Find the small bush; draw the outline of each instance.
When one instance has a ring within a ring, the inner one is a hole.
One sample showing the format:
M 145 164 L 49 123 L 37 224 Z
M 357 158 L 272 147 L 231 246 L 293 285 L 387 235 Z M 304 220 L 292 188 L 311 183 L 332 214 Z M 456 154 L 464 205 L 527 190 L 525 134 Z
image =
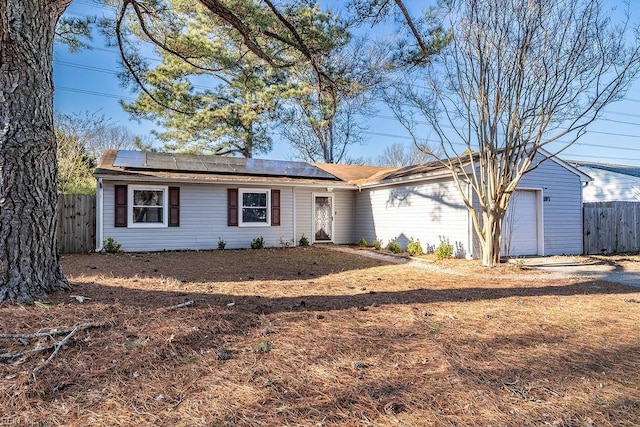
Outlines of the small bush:
M 523 260 L 521 259 L 517 259 L 515 262 L 515 267 L 520 270 L 524 269 L 524 267 L 525 265 Z
M 437 259 L 447 259 L 452 258 L 454 250 L 454 246 L 449 243 L 449 239 L 441 236 L 440 239 L 440 244 L 436 248 L 434 252 Z
M 261 235 L 260 237 L 253 239 L 251 243 L 251 248 L 254 249 L 263 249 L 265 244 L 264 239 Z
M 131 350 L 139 348 L 145 345 L 143 341 L 135 339 L 137 340 L 127 341 L 123 344 L 123 347 L 127 350 Z
M 109 237 L 103 241 L 103 248 L 105 252 L 110 253 L 116 253 L 120 251 L 122 245 L 113 239 L 112 237 Z
M 367 247 L 368 245 L 368 244 L 367 240 L 363 237 L 361 237 L 358 244 L 361 247 Z
M 188 355 L 179 360 L 179 363 L 184 364 L 191 364 L 197 362 L 198 359 L 196 355 Z
M 396 239 L 392 239 L 387 246 L 387 250 L 388 250 L 393 253 L 398 253 L 402 252 L 402 248 L 401 246 Z
M 284 248 L 288 248 L 290 246 L 290 242 L 288 240 L 284 240 L 284 238 L 282 237 L 280 237 L 278 242 L 279 242 L 280 247 L 284 249 Z
M 407 252 L 412 256 L 422 255 L 424 252 L 419 240 L 418 239 L 414 240 L 415 239 L 411 238 L 408 243 L 407 248 Z
M 380 250 L 382 246 L 382 241 L 379 239 L 375 239 L 373 242 L 373 246 L 375 250 Z
M 219 238 L 217 246 L 219 250 L 224 250 L 226 247 L 226 241 L 223 240 Z
M 258 343 L 254 349 L 254 352 L 258 354 L 264 354 L 270 352 L 273 347 L 272 343 L 267 341 L 263 341 L 263 342 Z
M 299 245 L 302 246 L 309 246 L 309 241 L 307 237 L 303 234 L 302 235 L 299 240 Z

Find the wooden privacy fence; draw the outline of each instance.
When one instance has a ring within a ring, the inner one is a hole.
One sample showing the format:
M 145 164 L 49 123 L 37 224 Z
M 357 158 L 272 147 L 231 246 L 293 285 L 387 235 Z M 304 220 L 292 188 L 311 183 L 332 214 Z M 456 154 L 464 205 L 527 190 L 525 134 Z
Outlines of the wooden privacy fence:
M 605 202 L 583 203 L 584 254 L 603 254 L 636 252 L 640 251 L 640 202 L 621 202 Z
M 96 223 L 96 199 L 95 195 L 59 195 L 57 208 L 58 222 L 57 236 L 58 242 L 58 248 L 61 253 L 68 253 L 91 252 L 95 250 Z

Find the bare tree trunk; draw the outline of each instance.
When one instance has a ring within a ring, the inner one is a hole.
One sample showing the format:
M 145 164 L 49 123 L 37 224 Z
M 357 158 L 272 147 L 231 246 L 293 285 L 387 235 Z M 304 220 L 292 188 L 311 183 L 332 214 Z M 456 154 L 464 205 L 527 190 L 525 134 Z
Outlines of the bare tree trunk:
M 482 265 L 488 267 L 494 267 L 500 263 L 501 251 L 501 235 L 503 216 L 495 211 L 489 211 L 487 214 L 483 215 L 483 226 L 482 224 L 484 238 L 481 238 L 482 252 Z
M 71 0 L 0 0 L 0 302 L 5 300 L 27 302 L 44 297 L 45 293 L 68 289 L 69 285 L 62 274 L 57 250 L 56 229 L 57 222 L 56 207 L 57 200 L 56 187 L 57 162 L 53 120 L 52 56 L 55 26 L 58 19 Z

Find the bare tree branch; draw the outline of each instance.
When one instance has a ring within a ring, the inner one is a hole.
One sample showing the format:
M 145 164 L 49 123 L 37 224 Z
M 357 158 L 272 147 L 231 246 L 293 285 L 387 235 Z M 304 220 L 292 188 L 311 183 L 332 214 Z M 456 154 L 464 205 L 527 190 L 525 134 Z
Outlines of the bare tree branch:
M 523 176 L 549 157 L 539 151 L 568 136 L 571 140 L 557 149 L 555 155 L 577 140 L 608 104 L 620 98 L 640 70 L 640 45 L 628 31 L 628 20 L 614 25 L 598 0 L 532 2 L 527 0 L 456 0 L 443 4 L 449 7 L 446 18 L 452 32 L 452 40 L 435 62 L 416 72 L 422 73 L 433 96 L 425 96 L 411 87 L 398 90 L 405 100 L 429 122 L 439 139 L 443 155 L 439 160 L 443 166 L 449 169 L 473 221 L 476 233 L 483 247 L 483 265 L 496 265 L 500 256 L 501 225 L 511 196 Z M 406 115 L 406 107 L 398 108 L 399 101 L 391 104 L 399 115 Z M 481 207 L 481 220 L 473 206 Z M 403 124 L 411 127 L 411 121 L 404 119 Z

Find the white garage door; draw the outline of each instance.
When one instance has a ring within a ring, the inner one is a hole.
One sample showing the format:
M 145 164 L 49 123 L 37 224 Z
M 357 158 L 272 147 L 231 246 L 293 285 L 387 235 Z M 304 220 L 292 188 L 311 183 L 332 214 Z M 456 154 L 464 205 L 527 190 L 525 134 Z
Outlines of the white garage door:
M 538 247 L 537 191 L 519 190 L 514 192 L 510 200 L 506 216 L 503 222 L 502 253 L 503 256 L 536 255 L 539 254 Z

